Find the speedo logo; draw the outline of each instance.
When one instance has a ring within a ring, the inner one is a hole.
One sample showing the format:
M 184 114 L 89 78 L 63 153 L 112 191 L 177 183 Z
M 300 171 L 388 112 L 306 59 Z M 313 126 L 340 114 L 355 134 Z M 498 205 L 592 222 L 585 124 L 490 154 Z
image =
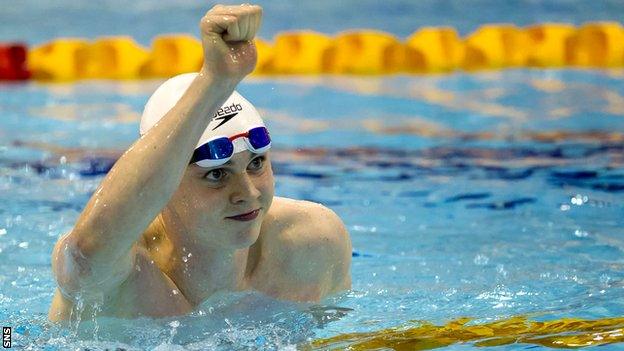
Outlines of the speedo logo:
M 232 105 L 223 107 L 218 109 L 213 116 L 213 120 L 221 120 L 221 122 L 215 127 L 211 130 L 214 130 L 226 123 L 239 113 L 235 111 L 242 111 L 242 105 L 234 103 Z

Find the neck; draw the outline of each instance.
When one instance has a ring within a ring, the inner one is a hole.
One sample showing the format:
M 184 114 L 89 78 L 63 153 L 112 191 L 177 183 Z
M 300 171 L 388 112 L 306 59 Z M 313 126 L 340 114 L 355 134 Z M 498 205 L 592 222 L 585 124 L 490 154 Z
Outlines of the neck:
M 199 234 L 192 231 L 185 230 L 184 226 L 176 225 L 176 216 L 171 210 L 164 216 L 167 235 L 172 244 L 173 248 L 171 256 L 170 269 L 167 273 L 190 303 L 197 306 L 213 294 L 221 290 L 232 291 L 242 290 L 246 288 L 247 282 L 248 260 L 250 248 L 237 249 L 220 246 L 201 240 Z

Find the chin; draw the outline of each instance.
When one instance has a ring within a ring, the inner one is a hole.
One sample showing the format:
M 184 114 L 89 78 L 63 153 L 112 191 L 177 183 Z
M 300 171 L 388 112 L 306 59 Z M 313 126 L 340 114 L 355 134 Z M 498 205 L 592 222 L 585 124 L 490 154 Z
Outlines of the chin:
M 234 247 L 238 249 L 248 248 L 256 242 L 259 236 L 260 232 L 260 225 L 253 225 L 243 230 L 232 233 L 231 242 Z

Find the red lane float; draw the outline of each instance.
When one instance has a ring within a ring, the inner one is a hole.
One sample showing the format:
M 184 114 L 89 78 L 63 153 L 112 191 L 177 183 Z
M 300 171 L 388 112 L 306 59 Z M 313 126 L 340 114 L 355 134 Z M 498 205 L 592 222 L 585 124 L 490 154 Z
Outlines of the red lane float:
M 27 70 L 26 65 L 27 50 L 26 45 L 19 43 L 0 43 L 0 80 L 25 80 L 30 78 L 30 72 Z

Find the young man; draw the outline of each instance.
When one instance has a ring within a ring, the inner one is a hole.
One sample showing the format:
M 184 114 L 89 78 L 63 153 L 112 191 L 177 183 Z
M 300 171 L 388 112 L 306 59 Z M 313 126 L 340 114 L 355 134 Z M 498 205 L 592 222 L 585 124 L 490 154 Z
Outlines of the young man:
M 58 321 L 77 318 L 77 313 L 91 315 L 96 307 L 100 315 L 131 318 L 141 316 L 161 317 L 188 313 L 217 291 L 256 290 L 277 298 L 316 302 L 326 295 L 350 288 L 350 272 L 351 246 L 348 234 L 341 221 L 331 210 L 314 203 L 274 197 L 274 181 L 270 161 L 270 137 L 254 107 L 233 91 L 238 83 L 253 70 L 256 62 L 256 52 L 252 41 L 260 25 L 262 12 L 258 5 L 225 6 L 217 5 L 202 18 L 200 24 L 205 63 L 198 74 L 175 77 L 162 85 L 147 103 L 141 125 L 142 137 L 121 156 L 87 204 L 72 231 L 60 238 L 53 251 L 52 266 L 58 285 L 49 313 L 50 320 Z

